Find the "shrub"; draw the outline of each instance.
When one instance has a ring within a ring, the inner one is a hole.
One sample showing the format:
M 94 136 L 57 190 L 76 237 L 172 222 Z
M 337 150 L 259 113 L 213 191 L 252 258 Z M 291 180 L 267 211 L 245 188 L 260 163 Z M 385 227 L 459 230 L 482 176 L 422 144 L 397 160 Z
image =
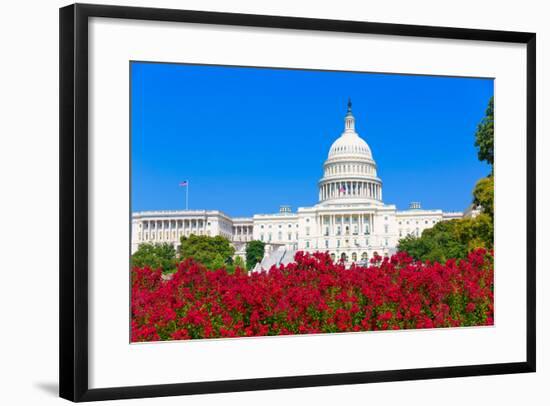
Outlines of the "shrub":
M 484 249 L 477 249 L 467 255 L 466 260 L 449 260 L 445 264 L 415 261 L 406 253 L 399 253 L 389 258 L 374 257 L 369 267 L 353 266 L 347 270 L 342 264 L 334 264 L 327 253 L 306 254 L 298 252 L 293 263 L 249 275 L 238 267 L 233 275 L 222 269 L 208 271 L 203 265 L 191 260 L 182 261 L 170 280 L 162 280 L 160 271 L 137 267 L 132 270 L 132 341 L 146 341 L 318 333 L 488 325 L 493 325 L 493 253 Z

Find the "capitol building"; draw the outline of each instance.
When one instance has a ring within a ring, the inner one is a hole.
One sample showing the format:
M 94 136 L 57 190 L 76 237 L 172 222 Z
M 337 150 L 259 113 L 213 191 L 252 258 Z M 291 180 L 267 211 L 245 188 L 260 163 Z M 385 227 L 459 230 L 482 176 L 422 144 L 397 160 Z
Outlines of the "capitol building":
M 350 100 L 344 120 L 344 130 L 332 145 L 323 166 L 323 175 L 318 182 L 319 202 L 311 207 L 300 207 L 294 213 L 289 206 L 281 206 L 279 212 L 271 214 L 256 214 L 251 217 L 233 218 L 218 210 L 146 211 L 132 213 L 132 236 L 131 249 L 134 253 L 142 243 L 170 243 L 177 247 L 181 236 L 197 235 L 224 236 L 234 244 L 238 255 L 244 255 L 247 241 L 260 240 L 267 244 L 264 259 L 256 268 L 268 269 L 271 265 L 291 262 L 296 251 L 328 251 L 334 260 L 342 259 L 347 263 L 367 261 L 374 255 L 390 255 L 395 252 L 399 239 L 409 235 L 420 236 L 423 230 L 434 226 L 437 222 L 464 217 L 463 212 L 445 212 L 439 209 L 424 210 L 419 203 L 411 203 L 407 210 L 398 210 L 395 205 L 383 203 L 383 182 L 378 176 L 377 165 L 369 145 L 356 131 Z

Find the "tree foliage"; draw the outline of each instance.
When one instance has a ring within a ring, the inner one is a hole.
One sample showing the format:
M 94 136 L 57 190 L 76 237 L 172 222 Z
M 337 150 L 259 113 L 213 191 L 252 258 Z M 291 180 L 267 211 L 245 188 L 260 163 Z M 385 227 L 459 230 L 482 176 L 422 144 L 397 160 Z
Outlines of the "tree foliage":
M 492 220 L 494 216 L 494 177 L 492 175 L 481 179 L 477 182 L 473 192 L 474 199 L 473 200 L 474 204 L 481 207 L 483 212 L 490 216 Z
M 457 219 L 439 222 L 434 227 L 424 230 L 421 237 L 407 236 L 399 241 L 398 250 L 402 252 L 406 252 L 414 258 L 423 261 L 427 260 L 443 263 L 452 258 L 463 259 L 467 257 L 468 253 L 477 248 L 493 249 L 493 223 L 489 215 L 482 213 L 475 218 Z
M 137 251 L 131 256 L 131 263 L 133 267 L 148 267 L 153 270 L 162 269 L 162 272 L 166 273 L 176 269 L 176 252 L 172 244 L 166 243 L 153 244 L 149 243 L 140 244 Z
M 233 263 L 233 257 L 235 250 L 227 238 L 220 236 L 211 237 L 209 236 L 203 236 L 191 235 L 188 237 L 182 236 L 180 240 L 181 244 L 179 248 L 179 252 L 180 260 L 191 258 L 204 265 L 207 269 L 214 270 L 222 268 Z
M 478 149 L 478 159 L 481 161 L 485 161 L 492 166 L 494 161 L 494 100 L 492 96 L 489 101 L 485 116 L 479 124 L 475 136 L 475 145 Z
M 257 240 L 253 240 L 248 243 L 246 249 L 246 265 L 247 269 L 251 270 L 256 264 L 262 260 L 264 255 L 265 243 L 261 241 Z
M 246 269 L 246 266 L 244 261 L 242 257 L 238 256 L 236 256 L 234 262 L 235 269 L 236 267 L 240 268 L 244 270 Z

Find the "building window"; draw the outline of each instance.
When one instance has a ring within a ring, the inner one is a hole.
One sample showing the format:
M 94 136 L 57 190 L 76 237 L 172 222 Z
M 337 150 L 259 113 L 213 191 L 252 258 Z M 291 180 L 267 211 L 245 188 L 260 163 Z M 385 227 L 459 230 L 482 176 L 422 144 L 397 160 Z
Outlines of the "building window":
M 403 230 L 399 229 L 399 237 L 402 237 L 402 231 Z
M 272 235 L 270 232 L 268 235 L 268 241 L 271 242 L 272 240 Z
M 419 232 L 419 228 L 416 228 L 416 236 L 418 237 L 420 233 Z
M 352 255 L 352 261 L 357 261 L 357 253 L 353 252 Z
M 340 240 L 337 240 L 337 247 L 340 247 Z
M 388 246 L 388 240 L 386 237 L 385 242 L 385 246 Z
M 306 227 L 306 236 L 309 236 L 310 234 L 310 227 Z
M 282 239 L 282 232 L 279 232 L 278 235 L 278 240 L 281 241 Z
M 288 233 L 288 240 L 290 241 L 292 238 L 292 234 L 290 233 Z
M 361 256 L 361 258 L 363 261 L 367 261 L 368 257 L 367 253 L 365 252 L 363 252 Z
M 260 228 L 263 229 L 264 229 L 264 225 L 261 225 Z
M 306 241 L 306 248 L 309 248 L 310 246 L 310 242 L 308 241 Z
M 260 240 L 263 241 L 264 241 L 264 234 L 262 234 L 264 233 L 260 234 Z
M 325 248 L 329 248 L 329 240 L 325 240 Z
M 388 231 L 388 226 L 386 223 L 384 226 L 384 231 L 387 235 Z

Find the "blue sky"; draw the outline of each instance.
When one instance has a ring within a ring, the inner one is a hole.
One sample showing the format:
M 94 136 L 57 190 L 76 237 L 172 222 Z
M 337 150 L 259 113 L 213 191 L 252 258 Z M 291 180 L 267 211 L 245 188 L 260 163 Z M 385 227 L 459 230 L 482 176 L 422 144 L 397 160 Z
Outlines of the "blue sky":
M 322 166 L 331 145 L 342 133 L 348 96 L 352 98 L 357 132 L 370 146 L 382 180 L 384 202 L 405 209 L 410 201 L 420 201 L 424 208 L 462 211 L 471 201 L 471 192 L 477 179 L 490 173 L 489 165 L 478 161 L 474 140 L 475 128 L 483 117 L 489 99 L 493 94 L 493 80 L 489 79 L 249 68 L 131 62 L 131 93 L 132 211 L 185 209 L 185 188 L 177 186 L 181 180 L 189 180 L 189 209 L 219 209 L 234 217 L 276 212 L 282 203 L 297 207 L 314 205 L 318 200 L 317 181 L 322 177 Z

